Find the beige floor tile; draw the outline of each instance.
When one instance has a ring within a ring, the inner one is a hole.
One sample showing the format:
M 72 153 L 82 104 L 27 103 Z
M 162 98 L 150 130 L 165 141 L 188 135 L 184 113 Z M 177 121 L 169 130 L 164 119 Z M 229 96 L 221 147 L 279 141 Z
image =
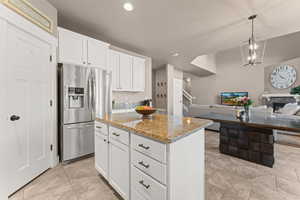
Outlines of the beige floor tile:
M 278 191 L 293 195 L 298 196 L 299 196 L 299 200 L 300 198 L 300 184 L 299 182 L 289 181 L 283 178 L 279 177 L 277 177 L 277 181 Z
M 274 168 L 270 168 L 246 161 L 229 156 L 220 153 L 218 148 L 219 142 L 217 133 L 207 131 L 205 136 L 206 138 L 205 172 L 206 182 L 206 200 L 300 200 L 300 149 L 292 147 L 280 145 L 275 145 L 276 153 L 276 160 Z M 98 174 L 94 166 L 94 158 L 89 158 L 66 165 L 59 166 L 46 172 L 23 189 L 11 197 L 10 200 L 116 200 L 120 199 L 113 193 L 115 193 Z
M 71 182 L 73 190 L 75 191 L 76 195 L 78 198 L 78 200 L 99 200 L 108 200 L 117 199 L 115 195 L 114 196 L 114 192 L 100 177 L 96 176 L 97 177 L 90 177 L 78 179 L 75 179 Z
M 71 190 L 71 187 L 67 178 L 62 168 L 57 169 L 55 168 L 54 170 L 50 170 L 50 171 L 44 174 L 32 182 L 24 188 L 24 199 L 34 199 L 35 196 L 44 195 L 48 196 L 53 194 L 58 195 L 65 193 L 67 191 Z
M 20 190 L 10 197 L 9 200 L 23 200 L 24 196 L 24 190 L 22 189 Z
M 205 186 L 205 192 L 206 200 L 221 200 L 221 199 L 223 195 L 224 191 L 215 186 L 208 183 Z
M 67 165 L 64 165 L 63 168 L 67 176 L 70 180 L 75 179 L 77 179 L 89 177 L 94 177 L 98 175 L 98 173 L 95 168 L 93 158 L 88 158 L 88 159 L 80 161 L 75 162 Z

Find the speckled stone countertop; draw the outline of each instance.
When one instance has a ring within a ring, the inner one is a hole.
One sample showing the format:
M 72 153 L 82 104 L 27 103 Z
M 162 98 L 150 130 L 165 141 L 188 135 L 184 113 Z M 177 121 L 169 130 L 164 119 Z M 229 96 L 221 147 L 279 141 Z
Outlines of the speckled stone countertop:
M 211 120 L 193 118 L 185 117 L 180 118 L 162 114 L 154 114 L 150 119 L 145 119 L 136 113 L 124 113 L 120 114 L 115 114 L 107 115 L 102 118 L 95 119 L 100 122 L 107 123 L 113 126 L 135 132 L 135 133 L 163 143 L 171 143 L 194 132 L 198 130 L 206 127 L 212 124 Z

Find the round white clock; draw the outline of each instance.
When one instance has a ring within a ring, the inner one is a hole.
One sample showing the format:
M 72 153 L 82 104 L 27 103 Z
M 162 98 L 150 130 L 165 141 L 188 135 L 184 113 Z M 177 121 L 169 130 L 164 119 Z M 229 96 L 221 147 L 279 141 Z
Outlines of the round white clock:
M 272 86 L 278 89 L 285 89 L 291 87 L 296 81 L 297 73 L 295 68 L 289 65 L 281 65 L 277 67 L 276 67 L 271 74 L 271 75 L 270 79 Z

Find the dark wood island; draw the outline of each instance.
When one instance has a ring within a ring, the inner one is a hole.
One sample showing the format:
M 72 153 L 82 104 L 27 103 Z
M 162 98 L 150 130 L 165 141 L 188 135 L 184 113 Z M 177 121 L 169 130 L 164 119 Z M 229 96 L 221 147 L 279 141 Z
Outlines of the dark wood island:
M 219 148 L 220 152 L 229 155 L 260 164 L 270 167 L 273 167 L 275 161 L 274 152 L 274 142 L 273 129 L 278 130 L 290 131 L 295 132 L 300 132 L 300 120 L 291 119 L 283 118 L 279 118 L 274 116 L 266 117 L 249 117 L 245 119 L 239 119 L 232 115 L 209 113 L 211 114 L 199 115 L 194 117 L 205 119 L 209 119 L 216 122 L 220 122 L 220 143 Z

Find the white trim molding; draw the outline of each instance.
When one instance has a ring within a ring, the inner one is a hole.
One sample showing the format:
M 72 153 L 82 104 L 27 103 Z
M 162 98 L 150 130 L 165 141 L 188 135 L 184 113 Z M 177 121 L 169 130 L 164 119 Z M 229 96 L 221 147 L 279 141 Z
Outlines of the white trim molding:
M 53 46 L 57 47 L 58 46 L 58 42 L 57 38 L 52 35 L 41 28 L 37 26 L 31 22 L 20 15 L 8 8 L 4 5 L 0 3 L 0 18 L 1 18 L 16 26 L 29 33 L 33 35 L 37 36 L 41 39 L 48 42 L 49 43 Z

